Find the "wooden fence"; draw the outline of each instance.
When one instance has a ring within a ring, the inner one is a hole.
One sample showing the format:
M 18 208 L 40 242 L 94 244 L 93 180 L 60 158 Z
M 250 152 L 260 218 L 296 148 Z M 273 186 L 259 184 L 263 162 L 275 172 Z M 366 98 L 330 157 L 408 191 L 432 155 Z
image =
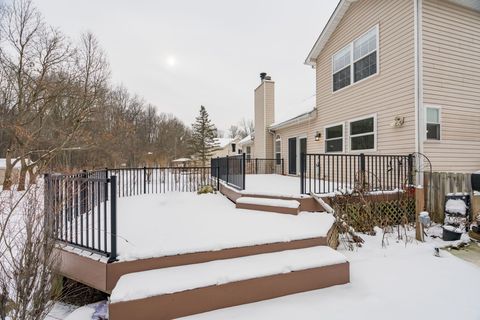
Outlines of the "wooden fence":
M 430 213 L 433 220 L 437 222 L 443 222 L 444 216 L 444 212 L 445 196 L 450 193 L 468 193 L 473 197 L 471 182 L 471 174 L 467 173 L 434 172 L 432 173 L 424 173 L 425 201 L 426 210 Z

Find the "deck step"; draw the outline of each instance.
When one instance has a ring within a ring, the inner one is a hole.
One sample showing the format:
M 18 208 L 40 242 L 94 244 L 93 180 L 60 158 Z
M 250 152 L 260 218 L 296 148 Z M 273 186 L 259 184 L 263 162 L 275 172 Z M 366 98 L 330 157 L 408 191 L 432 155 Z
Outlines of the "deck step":
M 295 200 L 288 200 L 271 198 L 249 197 L 241 197 L 236 200 L 236 208 L 252 210 L 272 212 L 280 213 L 291 214 L 297 215 L 300 211 L 300 202 Z
M 290 294 L 323 288 L 349 282 L 349 263 L 343 255 L 327 246 L 314 247 L 270 253 L 182 266 L 133 273 L 122 276 L 112 292 L 109 312 L 111 320 L 135 319 L 146 320 L 151 319 L 166 320 L 233 306 L 274 298 Z

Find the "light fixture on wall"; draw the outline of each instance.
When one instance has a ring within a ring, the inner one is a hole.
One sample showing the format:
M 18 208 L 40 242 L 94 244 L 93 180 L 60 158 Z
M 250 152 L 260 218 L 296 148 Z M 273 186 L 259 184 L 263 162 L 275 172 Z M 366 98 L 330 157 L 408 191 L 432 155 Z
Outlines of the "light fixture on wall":
M 315 141 L 320 141 L 321 135 L 321 134 L 318 130 L 315 135 Z

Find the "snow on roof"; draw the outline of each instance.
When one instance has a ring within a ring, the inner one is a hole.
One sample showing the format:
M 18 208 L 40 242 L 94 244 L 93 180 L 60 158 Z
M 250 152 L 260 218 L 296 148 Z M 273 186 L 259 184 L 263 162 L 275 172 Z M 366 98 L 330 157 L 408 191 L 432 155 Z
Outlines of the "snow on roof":
M 234 139 L 230 138 L 217 138 L 215 139 L 216 145 L 217 143 L 220 148 L 223 148 L 230 144 Z
M 272 130 L 280 129 L 280 128 L 295 124 L 300 123 L 310 118 L 311 114 L 315 111 L 315 107 L 313 109 L 302 113 L 289 119 L 277 122 L 270 125 L 269 128 Z
M 247 144 L 253 141 L 252 134 L 250 134 L 248 135 L 239 141 L 238 143 L 241 145 Z

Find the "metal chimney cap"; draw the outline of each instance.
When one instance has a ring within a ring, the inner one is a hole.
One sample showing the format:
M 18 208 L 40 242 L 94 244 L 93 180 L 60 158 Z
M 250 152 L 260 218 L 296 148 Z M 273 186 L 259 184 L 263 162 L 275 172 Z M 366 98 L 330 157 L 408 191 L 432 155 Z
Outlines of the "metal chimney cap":
M 261 80 L 264 80 L 266 78 L 267 74 L 266 72 L 262 72 L 261 74 L 260 72 L 260 76 Z

